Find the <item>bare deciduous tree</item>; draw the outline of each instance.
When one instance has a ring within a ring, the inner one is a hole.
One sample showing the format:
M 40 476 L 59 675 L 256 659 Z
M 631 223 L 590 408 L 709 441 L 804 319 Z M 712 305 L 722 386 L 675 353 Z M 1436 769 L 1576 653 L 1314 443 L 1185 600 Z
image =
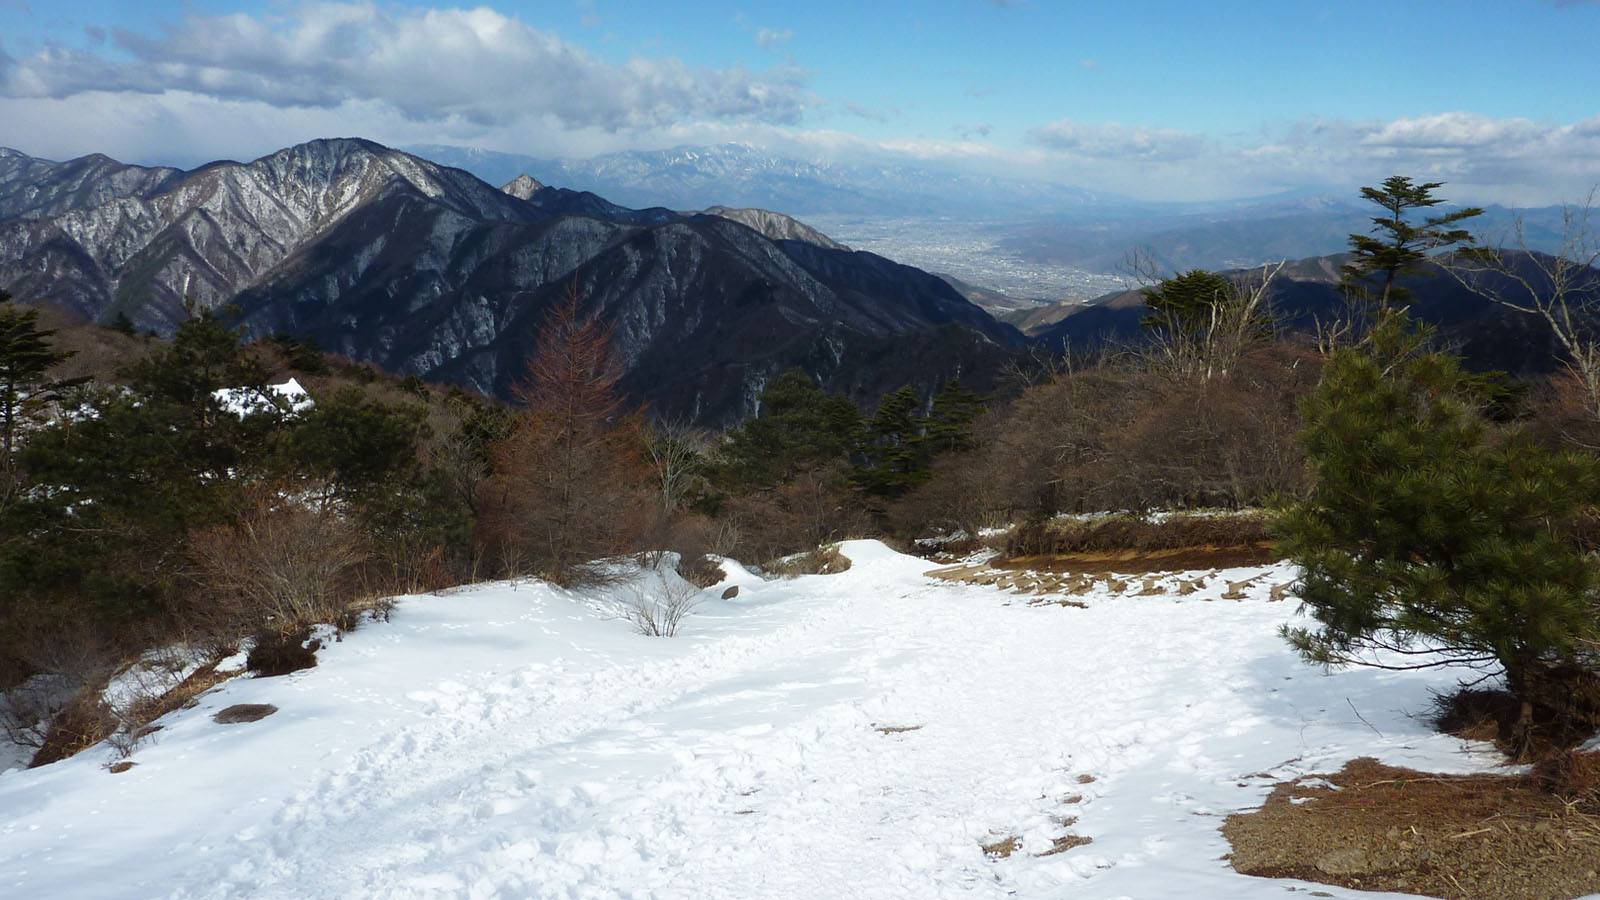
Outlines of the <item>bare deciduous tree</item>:
M 1524 222 L 1519 218 L 1515 221 L 1509 243 L 1494 249 L 1477 249 L 1455 255 L 1443 267 L 1461 284 L 1479 296 L 1506 307 L 1544 320 L 1567 356 L 1566 365 L 1585 390 L 1590 412 L 1600 418 L 1600 332 L 1592 319 L 1600 310 L 1600 239 L 1590 222 L 1598 192 L 1592 190 L 1583 204 L 1563 206 L 1561 242 L 1553 255 L 1530 250 Z
M 705 429 L 697 428 L 678 418 L 655 423 L 647 429 L 645 448 L 659 487 L 659 505 L 664 512 L 671 512 L 677 509 L 712 446 L 712 438 Z

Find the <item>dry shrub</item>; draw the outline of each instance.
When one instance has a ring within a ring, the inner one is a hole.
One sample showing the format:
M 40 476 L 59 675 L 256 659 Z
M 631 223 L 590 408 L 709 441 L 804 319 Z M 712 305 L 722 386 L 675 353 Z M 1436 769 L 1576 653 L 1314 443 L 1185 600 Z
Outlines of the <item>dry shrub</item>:
M 913 536 L 965 534 L 972 541 L 984 528 L 999 527 L 1035 510 L 1038 504 L 1022 496 L 1020 491 L 1001 487 L 1027 483 L 1028 474 L 1011 471 L 1008 462 L 1012 456 L 993 445 L 969 451 L 945 454 L 932 460 L 928 481 L 890 503 L 885 511 L 888 524 L 895 534 Z M 979 433 L 996 433 L 985 426 Z
M 736 531 L 737 541 L 732 546 L 716 549 L 718 555 L 761 563 L 837 541 L 873 533 L 875 529 L 869 515 L 857 505 L 855 493 L 834 468 L 806 472 L 775 488 L 729 499 L 719 511 L 719 517 Z
M 699 588 L 685 581 L 675 581 L 658 572 L 643 584 L 629 585 L 623 592 L 622 617 L 631 623 L 641 635 L 658 637 L 670 637 L 675 635 L 682 622 L 702 600 Z
M 248 655 L 246 666 L 248 670 L 262 677 L 271 677 L 288 674 L 317 665 L 316 652 L 320 647 L 320 641 L 311 640 L 309 629 L 304 628 L 287 634 L 276 631 L 268 631 L 260 633 Z
M 71 702 L 54 714 L 40 746 L 30 763 L 30 767 L 37 767 L 68 758 L 116 734 L 120 722 L 113 709 L 102 700 L 100 686 L 82 690 Z
M 357 567 L 369 558 L 360 528 L 330 508 L 312 509 L 269 495 L 258 500 L 231 524 L 217 526 L 192 535 L 188 547 L 198 595 L 190 613 L 206 632 L 226 642 L 258 630 L 288 635 L 312 624 L 332 621 L 344 611 L 355 591 Z
M 1575 805 L 1589 815 L 1600 815 L 1600 752 L 1583 752 L 1573 748 L 1550 752 L 1533 766 L 1533 774 L 1544 788 L 1567 804 Z
M 1145 552 L 1203 547 L 1231 547 L 1258 544 L 1273 539 L 1273 518 L 1268 512 L 1218 515 L 1174 515 L 1158 520 L 1132 515 L 1115 515 L 1089 519 L 1056 519 L 1024 523 L 1011 531 L 1002 542 L 1001 549 L 1006 556 L 1033 556 L 1057 554 L 1129 550 Z
M 1466 687 L 1434 697 L 1431 719 L 1439 731 L 1471 740 L 1489 741 L 1513 759 L 1536 760 L 1552 753 L 1564 753 L 1591 738 L 1600 726 L 1600 679 L 1592 673 L 1574 666 L 1555 666 L 1534 673 L 1527 678 L 1532 717 L 1527 732 L 1520 731 L 1523 701 L 1508 691 Z
M 1468 740 L 1492 742 L 1498 745 L 1511 739 L 1520 714 L 1521 703 L 1511 694 L 1502 690 L 1463 688 L 1435 696 L 1430 719 L 1438 731 Z
M 678 574 L 688 582 L 699 588 L 707 588 L 719 583 L 727 576 L 723 567 L 707 554 L 702 553 L 693 556 L 681 555 L 677 568 Z
M 852 564 L 850 559 L 842 554 L 837 545 L 829 545 L 783 559 L 766 567 L 769 574 L 784 577 L 820 574 L 837 574 L 848 570 Z
M 1315 388 L 1322 363 L 1318 357 L 1281 343 L 1253 348 L 1225 373 L 1203 380 L 1172 379 L 1126 359 L 1068 373 L 1030 389 L 1009 408 L 985 421 L 986 445 L 971 453 L 941 461 L 936 478 L 890 511 L 902 531 L 969 530 L 1003 519 L 1040 518 L 1057 513 L 1128 509 L 1254 506 L 1304 490 L 1306 474 L 1296 436 L 1300 429 L 1298 402 Z

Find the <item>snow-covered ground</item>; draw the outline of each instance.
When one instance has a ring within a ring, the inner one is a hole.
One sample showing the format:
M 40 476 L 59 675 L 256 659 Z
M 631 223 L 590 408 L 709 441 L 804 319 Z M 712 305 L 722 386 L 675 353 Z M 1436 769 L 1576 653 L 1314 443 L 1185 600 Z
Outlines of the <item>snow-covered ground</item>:
M 722 600 L 717 586 L 675 638 L 644 638 L 613 614 L 605 591 L 571 593 L 528 581 L 402 599 L 390 623 L 371 623 L 321 651 L 319 667 L 276 679 L 235 679 L 167 718 L 120 775 L 106 770 L 114 754 L 102 747 L 55 765 L 0 775 L 0 896 L 23 898 L 607 898 L 1283 898 L 1288 887 L 1313 887 L 1335 897 L 1379 896 L 1337 888 L 1246 878 L 1229 869 L 1219 828 L 1224 815 L 1260 803 L 1273 781 L 1336 768 L 1358 754 L 1443 772 L 1486 770 L 1493 754 L 1432 733 L 1416 716 L 1451 675 L 1354 670 L 1328 675 L 1302 665 L 1275 633 L 1295 615 L 1294 601 L 1269 601 L 1269 588 L 1292 577 L 1287 566 L 1221 572 L 1192 594 L 1088 594 L 1088 608 L 1036 605 L 990 587 L 945 584 L 922 576 L 930 565 L 871 542 L 850 542 L 847 573 L 766 582 L 739 571 L 737 598 Z M 240 703 L 273 703 L 279 711 L 257 723 L 215 724 L 216 711 Z M 1011 857 L 992 860 L 981 848 L 1011 835 L 1021 840 Z M 1053 839 L 1071 833 L 1093 842 L 1048 856 Z M 1229 584 L 1254 576 L 1243 601 L 1221 599 Z

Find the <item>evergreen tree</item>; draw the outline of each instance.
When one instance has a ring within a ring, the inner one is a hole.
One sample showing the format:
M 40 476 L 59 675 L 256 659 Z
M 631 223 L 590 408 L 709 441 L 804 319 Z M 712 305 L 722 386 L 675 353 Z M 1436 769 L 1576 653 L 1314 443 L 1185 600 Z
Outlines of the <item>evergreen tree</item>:
M 897 496 L 928 479 L 929 454 L 926 434 L 928 420 L 920 414 L 921 401 L 911 386 L 905 386 L 884 397 L 877 411 L 858 437 L 855 454 L 859 460 L 851 479 L 869 493 L 885 496 Z
M 1432 251 L 1471 242 L 1471 234 L 1452 225 L 1481 214 L 1483 209 L 1471 207 L 1425 219 L 1415 224 L 1408 220 L 1413 211 L 1428 209 L 1445 201 L 1432 193 L 1444 183 L 1415 183 L 1408 177 L 1396 175 L 1386 179 L 1380 188 L 1362 187 L 1363 197 L 1381 207 L 1385 214 L 1371 218 L 1374 226 L 1371 234 L 1351 233 L 1348 239 L 1356 258 L 1342 269 L 1347 290 L 1365 290 L 1364 284 L 1373 275 L 1378 275 L 1381 288 L 1377 304 L 1379 310 L 1410 303 L 1409 292 L 1396 283 L 1401 276 L 1416 271 Z
M 974 425 L 985 404 L 978 395 L 962 386 L 959 378 L 954 378 L 933 398 L 926 428 L 927 445 L 930 454 L 969 450 L 978 445 Z
M 758 415 L 731 429 L 719 454 L 721 461 L 717 474 L 723 483 L 744 487 L 768 488 L 790 479 L 804 469 L 845 460 L 860 422 L 860 411 L 848 398 L 827 395 L 813 384 L 809 376 L 799 368 L 789 369 L 767 383 L 758 398 Z
M 1186 335 L 1206 327 L 1213 318 L 1212 312 L 1214 308 L 1233 302 L 1239 293 L 1235 285 L 1216 273 L 1201 269 L 1193 270 L 1164 279 L 1155 287 L 1144 291 L 1145 302 L 1151 312 L 1141 323 L 1144 328 L 1165 330 L 1177 335 Z
M 1305 406 L 1303 439 L 1314 477 L 1314 488 L 1282 521 L 1283 550 L 1305 573 L 1296 591 L 1319 625 L 1285 632 L 1309 662 L 1407 668 L 1460 664 L 1503 674 L 1510 691 L 1523 699 L 1526 726 L 1540 673 L 1574 658 L 1600 628 L 1594 574 L 1578 541 L 1562 532 L 1563 523 L 1600 501 L 1600 463 L 1588 455 L 1542 449 L 1515 427 L 1497 426 L 1482 415 L 1478 384 L 1452 356 L 1414 351 L 1423 339 L 1394 311 L 1380 321 L 1366 347 L 1336 350 L 1317 392 Z
M 38 328 L 38 309 L 14 306 L 8 293 L 0 289 L 0 477 L 6 480 L 0 484 L 0 498 L 7 495 L 6 487 L 15 471 L 14 453 L 21 431 L 38 423 L 60 385 L 46 378 L 46 374 L 55 365 L 74 354 L 54 349 L 49 340 L 55 331 Z
M 14 511 L 25 541 L 0 560 L 0 594 L 8 587 L 41 603 L 88 603 L 88 616 L 110 625 L 125 624 L 162 611 L 183 569 L 182 550 L 186 534 L 224 521 L 236 507 L 240 488 L 267 473 L 266 460 L 282 424 L 281 409 L 268 399 L 265 371 L 245 358 L 237 334 L 207 310 L 184 321 L 171 343 L 159 344 L 123 371 L 127 387 L 97 391 L 85 397 L 90 413 L 59 421 L 33 435 L 18 453 L 17 462 L 31 484 L 40 486 Z

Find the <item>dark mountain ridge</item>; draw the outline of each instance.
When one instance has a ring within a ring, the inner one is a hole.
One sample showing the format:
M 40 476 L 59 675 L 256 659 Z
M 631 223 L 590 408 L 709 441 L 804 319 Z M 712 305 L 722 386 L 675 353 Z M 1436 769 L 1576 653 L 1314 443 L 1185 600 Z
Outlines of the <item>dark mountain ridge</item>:
M 125 315 L 139 327 L 169 333 L 185 314 L 185 300 L 210 308 L 234 305 L 250 336 L 287 332 L 362 361 L 506 395 L 523 372 L 545 311 L 560 292 L 574 287 L 611 326 L 628 371 L 625 386 L 657 414 L 719 425 L 747 415 L 763 382 L 788 366 L 802 365 L 825 387 L 867 402 L 907 382 L 928 393 L 955 375 L 982 389 L 1023 339 L 931 275 L 868 253 L 850 252 L 766 213 L 751 220 L 765 230 L 809 239 L 774 239 L 728 216 L 621 207 L 591 193 L 546 186 L 530 177 L 497 189 L 466 173 L 360 139 L 327 139 L 298 145 L 249 163 L 222 161 L 188 172 L 121 166 L 103 157 L 53 163 L 8 152 L 0 158 L 0 284 L 25 301 L 51 302 L 103 323 Z
M 1553 372 L 1562 366 L 1563 354 L 1544 320 L 1496 303 L 1462 285 L 1436 262 L 1400 281 L 1416 297 L 1409 309 L 1414 318 L 1437 327 L 1436 343 L 1462 355 L 1473 369 L 1501 369 L 1517 376 Z M 1288 261 L 1274 278 L 1266 298 L 1277 328 L 1287 332 L 1312 333 L 1319 324 L 1350 313 L 1340 287 L 1340 267 L 1352 259 L 1349 253 Z M 1059 321 L 1030 331 L 1030 336 L 1057 350 L 1064 348 L 1085 352 L 1108 346 L 1133 346 L 1141 339 L 1141 323 L 1149 311 L 1139 290 L 1106 295 L 1085 305 L 1065 307 Z M 1530 283 L 1540 283 L 1529 253 L 1514 252 L 1505 256 Z M 1600 300 L 1600 270 L 1591 269 L 1587 280 L 1578 283 L 1591 301 Z M 1486 280 L 1508 297 L 1524 297 L 1520 288 L 1505 277 Z M 1592 302 L 1578 312 L 1593 327 L 1600 326 L 1600 311 Z M 1222 273 L 1241 282 L 1261 274 L 1260 266 Z

